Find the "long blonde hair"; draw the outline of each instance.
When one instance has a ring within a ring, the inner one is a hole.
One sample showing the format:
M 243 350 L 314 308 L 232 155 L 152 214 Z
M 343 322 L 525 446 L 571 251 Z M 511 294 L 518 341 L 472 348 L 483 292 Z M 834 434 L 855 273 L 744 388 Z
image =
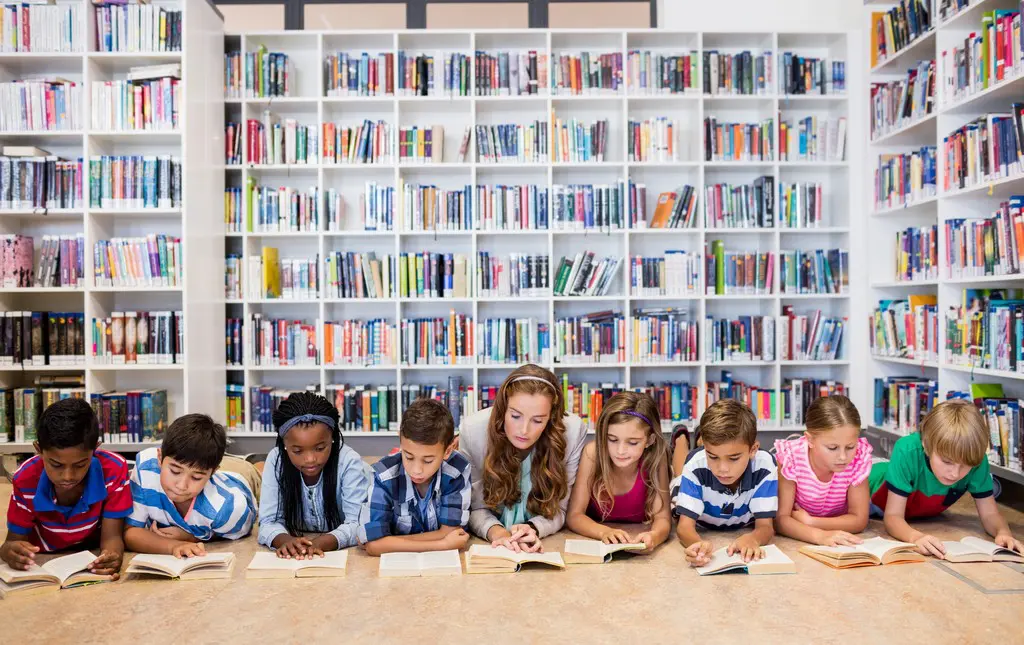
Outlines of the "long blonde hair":
M 559 510 L 561 501 L 569 491 L 565 460 L 567 446 L 564 401 L 556 379 L 552 372 L 533 364 L 526 364 L 511 372 L 498 390 L 488 423 L 488 447 L 483 466 L 484 504 L 490 508 L 515 505 L 520 500 L 522 493 L 520 489 L 520 471 L 522 459 L 518 451 L 505 435 L 504 423 L 509 398 L 517 394 L 542 395 L 551 398 L 551 412 L 547 425 L 532 450 L 531 473 L 531 489 L 527 501 L 527 509 L 531 515 L 553 518 Z
M 613 396 L 603 409 L 597 423 L 595 443 L 596 451 L 595 467 L 590 491 L 604 519 L 610 515 L 614 506 L 614 497 L 611 493 L 613 467 L 608 447 L 608 434 L 610 425 L 639 421 L 646 431 L 646 440 L 651 442 L 645 448 L 639 463 L 640 476 L 646 478 L 645 522 L 650 523 L 661 508 L 662 494 L 668 491 L 667 482 L 661 481 L 663 471 L 668 461 L 668 445 L 661 431 L 659 412 L 656 403 L 648 394 L 628 391 Z

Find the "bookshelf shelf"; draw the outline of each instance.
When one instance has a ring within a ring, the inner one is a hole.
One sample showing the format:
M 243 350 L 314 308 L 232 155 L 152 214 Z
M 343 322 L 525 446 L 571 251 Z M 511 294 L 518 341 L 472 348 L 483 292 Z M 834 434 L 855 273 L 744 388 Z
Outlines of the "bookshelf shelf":
M 1003 283 L 1011 283 L 1024 281 L 1024 273 L 1020 274 L 996 275 L 945 279 L 942 283 L 949 285 L 960 285 L 967 289 L 972 285 L 987 285 Z
M 15 287 L 13 288 L 0 288 L 0 293 L 23 294 L 85 294 L 85 288 L 67 287 Z
M 1024 373 L 1005 370 L 999 370 L 956 365 L 948 363 L 943 363 L 939 366 L 944 370 L 968 374 L 974 377 L 987 377 L 1011 380 L 1019 381 L 1024 380 Z
M 899 365 L 905 365 L 933 369 L 938 369 L 938 364 L 934 361 L 923 361 L 915 359 L 896 357 L 891 357 L 875 355 L 870 355 L 873 359 L 881 362 Z
M 1017 74 L 995 84 L 990 87 L 965 97 L 958 101 L 941 105 L 938 111 L 940 115 L 985 113 L 993 106 L 997 106 L 1017 100 L 1021 92 L 1021 86 L 1024 79 L 1024 74 Z
M 713 240 L 724 239 L 728 250 L 758 247 L 762 251 L 850 247 L 854 211 L 851 169 L 860 158 L 854 142 L 860 117 L 850 109 L 851 95 L 782 95 L 776 87 L 757 95 L 703 95 L 699 57 L 696 90 L 684 94 L 611 92 L 578 95 L 472 96 L 328 96 L 321 58 L 342 51 L 375 52 L 420 51 L 420 39 L 452 44 L 453 52 L 535 49 L 551 56 L 559 52 L 620 51 L 624 62 L 632 49 L 687 52 L 726 49 L 769 49 L 779 61 L 784 50 L 830 60 L 850 60 L 849 39 L 853 33 L 705 34 L 659 30 L 530 30 L 355 32 L 341 31 L 249 32 L 230 37 L 229 49 L 250 53 L 260 46 L 295 57 L 293 97 L 225 100 L 226 120 L 237 123 L 260 118 L 265 109 L 308 126 L 382 120 L 400 127 L 437 123 L 445 126 L 445 151 L 437 163 L 310 164 L 286 166 L 222 165 L 228 186 L 243 187 L 251 179 L 305 190 L 314 178 L 322 195 L 331 188 L 344 196 L 345 214 L 340 227 L 361 227 L 358 208 L 366 182 L 397 188 L 393 231 L 340 230 L 293 237 L 228 233 L 227 250 L 245 262 L 261 254 L 260 245 L 276 246 L 281 258 L 319 255 L 322 269 L 326 253 L 373 250 L 378 256 L 425 251 L 501 257 L 513 253 L 548 255 L 552 274 L 560 259 L 586 249 L 600 257 L 659 256 L 672 249 L 698 253 Z M 249 299 L 243 284 L 243 299 L 231 301 L 231 318 L 246 318 L 255 313 L 291 318 L 294 309 L 272 305 L 299 304 L 304 322 L 317 323 L 317 342 L 324 341 L 323 322 L 382 318 L 397 325 L 402 319 L 446 317 L 450 310 L 473 319 L 478 334 L 485 319 L 528 317 L 552 326 L 558 320 L 609 309 L 626 317 L 626 360 L 569 362 L 537 361 L 574 382 L 612 382 L 631 387 L 653 382 L 685 381 L 696 386 L 718 377 L 719 370 L 735 370 L 737 380 L 781 393 L 787 379 L 829 378 L 849 384 L 852 369 L 844 362 L 710 364 L 703 359 L 703 330 L 699 332 L 700 361 L 642 361 L 633 354 L 632 310 L 648 307 L 682 308 L 694 320 L 745 315 L 780 316 L 789 305 L 801 316 L 819 309 L 826 317 L 849 317 L 851 294 L 780 294 L 778 282 L 770 294 L 705 295 L 702 285 L 697 294 L 630 296 L 629 267 L 624 263 L 610 288 L 611 295 L 436 298 L 327 298 L 310 301 Z M 484 185 L 534 185 L 548 189 L 550 214 L 553 186 L 631 182 L 646 185 L 648 222 L 659 194 L 686 184 L 695 187 L 703 203 L 703 188 L 717 183 L 748 184 L 761 175 L 772 177 L 776 184 L 819 183 L 825 192 L 821 228 L 714 229 L 703 226 L 703 205 L 692 228 L 663 229 L 407 231 L 401 213 L 405 197 L 399 186 L 434 185 L 447 191 Z M 847 160 L 832 162 L 780 161 L 777 154 L 763 161 L 704 161 L 701 122 L 712 115 L 723 122 L 752 122 L 774 117 L 776 149 L 780 113 L 787 122 L 807 116 L 848 119 Z M 378 386 L 435 385 L 454 375 L 476 388 L 497 385 L 516 365 L 485 363 L 478 346 L 474 361 L 449 365 L 331 365 L 293 370 L 234 365 L 228 379 L 248 394 L 255 385 L 292 390 L 312 386 L 324 391 L 332 384 Z M 488 163 L 477 158 L 475 126 L 550 120 L 552 112 L 556 118 L 608 122 L 608 144 L 602 161 L 566 162 L 552 154 L 551 161 Z M 678 160 L 630 161 L 628 122 L 666 117 L 679 123 Z M 465 161 L 457 161 L 459 142 L 467 126 L 475 136 Z M 393 437 L 393 433 L 357 433 L 345 436 Z M 779 419 L 765 426 L 780 430 Z
M 934 47 L 936 40 L 936 31 L 934 28 L 921 35 L 898 51 L 870 69 L 871 75 L 882 73 L 901 73 L 905 63 L 912 64 L 917 58 L 930 56 L 934 54 Z
M 185 369 L 185 364 L 103 364 L 91 363 L 86 366 L 88 369 L 96 371 L 156 371 L 179 372 Z
M 995 6 L 997 2 L 990 0 L 972 0 L 969 5 L 946 19 L 947 20 L 937 22 L 940 29 L 947 29 L 952 27 L 959 23 L 964 23 L 966 27 L 974 26 L 975 23 L 980 23 L 980 19 L 981 13 L 993 9 L 1000 8 Z
M 908 281 L 891 281 L 873 282 L 870 287 L 877 289 L 913 289 L 921 287 L 933 287 L 939 284 L 939 280 L 912 280 Z
M 0 371 L 9 372 L 80 372 L 87 368 L 83 365 L 73 365 L 65 366 L 53 365 L 37 366 L 31 365 L 29 366 L 5 365 L 0 367 Z
M 870 145 L 876 146 L 901 144 L 905 143 L 907 139 L 914 139 L 920 137 L 922 130 L 932 131 L 936 126 L 937 116 L 934 112 L 904 125 L 892 131 L 878 137 L 870 141 Z
M 905 205 L 874 211 L 870 215 L 873 217 L 889 217 L 901 215 L 922 215 L 931 217 L 935 216 L 929 213 L 938 202 L 939 197 L 935 196 L 927 198 Z

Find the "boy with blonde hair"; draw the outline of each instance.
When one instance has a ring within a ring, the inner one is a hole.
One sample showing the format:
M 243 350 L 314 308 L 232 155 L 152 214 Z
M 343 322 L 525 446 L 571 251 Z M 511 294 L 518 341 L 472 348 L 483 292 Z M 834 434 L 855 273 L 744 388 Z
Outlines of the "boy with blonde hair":
M 972 403 L 965 400 L 951 400 L 935 406 L 923 420 L 918 431 L 896 441 L 889 461 L 881 461 L 874 464 L 869 478 L 873 504 L 884 510 L 884 524 L 888 533 L 896 539 L 916 544 L 920 553 L 942 558 L 945 552 L 942 540 L 912 528 L 906 519 L 934 517 L 953 505 L 968 491 L 973 497 L 983 526 L 998 545 L 1024 553 L 1022 543 L 1013 537 L 1006 521 L 1001 515 L 993 495 L 993 481 L 987 457 L 990 437 L 986 423 Z
M 773 524 L 778 508 L 778 481 L 775 460 L 768 452 L 759 449 L 756 420 L 750 408 L 732 399 L 725 399 L 716 402 L 705 411 L 700 420 L 700 435 L 704 446 L 690 453 L 681 473 L 671 484 L 673 513 L 679 517 L 677 534 L 685 549 L 685 557 L 691 566 L 699 567 L 708 564 L 715 549 L 713 544 L 698 534 L 697 526 L 713 529 L 738 529 L 754 524 L 754 529 L 733 540 L 728 547 L 728 554 L 739 553 L 746 562 L 764 557 L 763 546 L 769 543 L 775 534 Z

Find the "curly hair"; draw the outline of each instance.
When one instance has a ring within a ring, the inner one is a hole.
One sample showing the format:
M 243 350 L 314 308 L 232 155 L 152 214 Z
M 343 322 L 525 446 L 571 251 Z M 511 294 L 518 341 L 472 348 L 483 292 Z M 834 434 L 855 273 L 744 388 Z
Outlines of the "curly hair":
M 561 500 L 567 495 L 569 488 L 565 462 L 567 443 L 564 421 L 565 413 L 564 398 L 553 373 L 534 364 L 526 364 L 511 372 L 498 391 L 488 423 L 488 448 L 483 467 L 484 504 L 493 509 L 503 505 L 510 506 L 519 502 L 522 495 L 519 484 L 522 459 L 519 452 L 506 436 L 504 424 L 509 399 L 516 394 L 541 395 L 551 397 L 551 412 L 547 425 L 532 450 L 531 473 L 531 490 L 527 499 L 527 509 L 532 516 L 554 517 L 560 509 Z
M 662 474 L 668 461 L 668 445 L 661 431 L 660 417 L 656 403 L 648 394 L 628 391 L 614 395 L 603 409 L 597 423 L 595 442 L 596 453 L 595 468 L 591 485 L 591 496 L 596 502 L 604 520 L 610 515 L 614 506 L 614 497 L 611 493 L 613 465 L 608 447 L 608 434 L 610 425 L 639 421 L 647 432 L 646 440 L 652 442 L 644 448 L 639 465 L 641 476 L 646 478 L 645 522 L 649 524 L 661 509 L 661 494 L 668 491 L 668 482 L 662 481 Z M 639 413 L 648 419 L 649 424 L 629 412 Z

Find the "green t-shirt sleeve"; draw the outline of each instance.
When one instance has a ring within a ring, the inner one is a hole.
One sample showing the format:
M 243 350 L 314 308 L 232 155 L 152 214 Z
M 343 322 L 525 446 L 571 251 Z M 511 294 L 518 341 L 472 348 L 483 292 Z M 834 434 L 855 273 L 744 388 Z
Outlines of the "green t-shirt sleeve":
M 917 474 L 921 467 L 921 455 L 913 449 L 915 434 L 897 440 L 893 448 L 886 474 L 885 480 L 889 490 L 905 497 L 909 497 L 916 489 Z
M 967 491 L 975 498 L 984 498 L 993 494 L 993 482 L 989 463 L 987 459 L 982 461 L 979 465 L 971 469 L 967 478 Z

